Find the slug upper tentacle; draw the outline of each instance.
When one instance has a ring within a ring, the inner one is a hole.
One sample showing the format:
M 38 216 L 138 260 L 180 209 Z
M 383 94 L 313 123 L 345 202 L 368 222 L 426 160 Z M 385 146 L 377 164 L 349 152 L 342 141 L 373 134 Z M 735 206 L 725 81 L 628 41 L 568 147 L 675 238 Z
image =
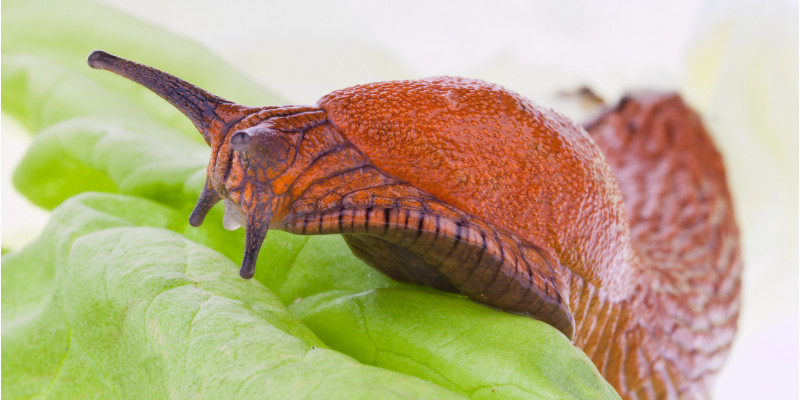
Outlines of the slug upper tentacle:
M 244 152 L 248 150 L 250 143 L 252 134 L 246 130 L 242 130 L 236 132 L 231 136 L 230 143 L 231 148 L 235 151 L 240 152 Z
M 232 105 L 232 102 L 211 94 L 189 83 L 162 71 L 123 59 L 102 51 L 94 51 L 88 58 L 88 63 L 92 68 L 108 70 L 138 83 L 148 88 L 166 100 L 189 118 L 208 143 L 211 144 L 212 122 L 220 119 L 220 113 L 216 113 L 218 109 L 223 109 L 225 105 Z
M 197 227 L 214 204 L 224 199 L 226 229 L 245 225 L 246 241 L 240 276 L 252 278 L 262 242 L 270 228 L 301 234 L 342 234 L 355 255 L 392 278 L 464 294 L 477 301 L 515 313 L 526 314 L 551 324 L 584 350 L 607 380 L 627 399 L 707 397 L 711 382 L 731 344 L 738 314 L 741 267 L 737 230 L 721 158 L 697 115 L 675 95 L 645 95 L 628 98 L 584 128 L 500 86 L 476 80 L 448 77 L 358 85 L 323 96 L 317 106 L 245 107 L 223 100 L 171 75 L 98 51 L 89 56 L 89 65 L 125 76 L 155 91 L 192 120 L 212 149 L 207 179 L 189 222 Z

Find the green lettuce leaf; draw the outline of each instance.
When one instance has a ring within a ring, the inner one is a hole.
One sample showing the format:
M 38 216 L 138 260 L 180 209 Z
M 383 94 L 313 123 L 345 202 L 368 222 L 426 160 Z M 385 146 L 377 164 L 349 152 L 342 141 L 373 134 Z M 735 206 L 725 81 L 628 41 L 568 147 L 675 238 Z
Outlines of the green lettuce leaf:
M 56 209 L 44 235 L 26 248 L 3 258 L 3 397 L 116 398 L 460 398 L 457 394 L 422 379 L 357 362 L 348 356 L 329 349 L 256 280 L 246 281 L 236 277 L 237 266 L 224 256 L 171 231 L 137 225 L 174 225 L 178 216 L 175 211 L 146 200 L 115 195 L 85 194 L 72 198 Z M 32 267 L 36 267 L 35 276 L 27 276 Z M 36 278 L 33 285 L 23 284 Z
M 190 207 L 191 199 L 190 193 L 184 193 L 184 186 L 191 184 L 190 192 L 196 192 L 202 184 L 209 151 L 205 145 L 197 144 L 173 132 L 123 128 L 121 124 L 103 122 L 98 118 L 74 118 L 53 125 L 37 134 L 33 144 L 20 163 L 13 176 L 16 188 L 33 202 L 49 210 L 71 196 L 86 191 L 96 191 L 136 195 L 153 199 L 170 205 Z
M 116 76 L 87 68 L 84 58 L 97 47 L 168 70 L 230 99 L 255 104 L 281 104 L 202 48 L 98 5 L 80 2 L 3 2 L 3 111 L 25 123 L 37 137 L 13 175 L 16 188 L 36 204 L 54 210 L 50 224 L 40 238 L 23 249 L 3 255 L 2 281 L 3 355 L 3 395 L 7 397 L 128 397 L 413 398 L 482 397 L 503 398 L 618 398 L 584 354 L 555 329 L 538 321 L 486 308 L 463 297 L 391 281 L 353 256 L 340 236 L 301 237 L 270 231 L 259 258 L 255 281 L 242 281 L 236 272 L 244 245 L 244 231 L 228 232 L 221 229 L 222 209 L 215 206 L 200 229 L 188 226 L 187 218 L 202 185 L 209 152 L 189 121 L 156 96 Z M 36 31 L 36 24 L 50 27 L 48 36 Z M 47 39 L 54 33 L 62 36 L 64 45 Z
M 363 292 L 333 291 L 299 301 L 290 308 L 327 344 L 363 362 L 422 377 L 475 399 L 526 398 L 530 397 L 553 399 L 578 398 L 615 398 L 614 390 L 600 378 L 594 367 L 584 354 L 576 350 L 562 334 L 539 321 L 497 311 L 458 296 L 406 288 L 383 288 Z

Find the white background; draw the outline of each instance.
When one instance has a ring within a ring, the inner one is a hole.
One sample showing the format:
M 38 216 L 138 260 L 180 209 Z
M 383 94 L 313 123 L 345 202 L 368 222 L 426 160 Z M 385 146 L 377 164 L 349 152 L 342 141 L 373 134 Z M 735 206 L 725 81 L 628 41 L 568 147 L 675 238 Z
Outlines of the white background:
M 742 234 L 745 269 L 739 336 L 715 389 L 715 398 L 798 398 L 798 7 L 796 1 L 707 1 L 681 0 L 665 2 L 621 1 L 474 1 L 442 2 L 423 0 L 396 2 L 355 1 L 345 2 L 315 1 L 277 3 L 244 1 L 102 0 L 106 3 L 202 43 L 238 67 L 241 71 L 294 104 L 312 104 L 325 93 L 351 85 L 373 81 L 441 75 L 460 75 L 493 81 L 576 118 L 585 118 L 578 106 L 555 94 L 587 84 L 612 103 L 626 90 L 653 88 L 678 90 L 701 111 L 725 157 Z M 8 176 L 30 140 L 9 118 L 3 118 L 2 169 L 2 246 L 16 248 L 36 235 L 48 217 L 14 193 Z

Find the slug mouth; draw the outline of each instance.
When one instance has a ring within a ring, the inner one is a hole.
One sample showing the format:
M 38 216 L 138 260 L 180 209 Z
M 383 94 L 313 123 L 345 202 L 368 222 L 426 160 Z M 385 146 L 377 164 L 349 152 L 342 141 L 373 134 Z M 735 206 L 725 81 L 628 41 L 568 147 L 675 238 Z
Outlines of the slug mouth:
M 226 230 L 233 231 L 237 229 L 246 224 L 245 214 L 230 200 L 226 199 L 224 201 L 225 208 L 223 220 L 223 226 Z

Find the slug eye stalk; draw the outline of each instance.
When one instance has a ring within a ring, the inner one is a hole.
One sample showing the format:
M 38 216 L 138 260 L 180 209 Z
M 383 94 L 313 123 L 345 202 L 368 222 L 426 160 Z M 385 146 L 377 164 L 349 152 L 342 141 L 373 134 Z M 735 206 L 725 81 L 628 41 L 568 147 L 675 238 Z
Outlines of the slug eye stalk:
M 246 130 L 235 132 L 231 137 L 230 141 L 230 145 L 233 150 L 239 152 L 244 152 L 248 149 L 250 144 L 251 136 Z
M 212 94 L 168 73 L 112 55 L 104 51 L 96 50 L 90 54 L 87 60 L 90 67 L 109 71 L 133 81 L 149 89 L 166 100 L 192 121 L 192 122 L 208 144 L 212 145 L 214 137 L 212 123 L 221 120 L 215 111 L 221 106 L 234 103 Z

